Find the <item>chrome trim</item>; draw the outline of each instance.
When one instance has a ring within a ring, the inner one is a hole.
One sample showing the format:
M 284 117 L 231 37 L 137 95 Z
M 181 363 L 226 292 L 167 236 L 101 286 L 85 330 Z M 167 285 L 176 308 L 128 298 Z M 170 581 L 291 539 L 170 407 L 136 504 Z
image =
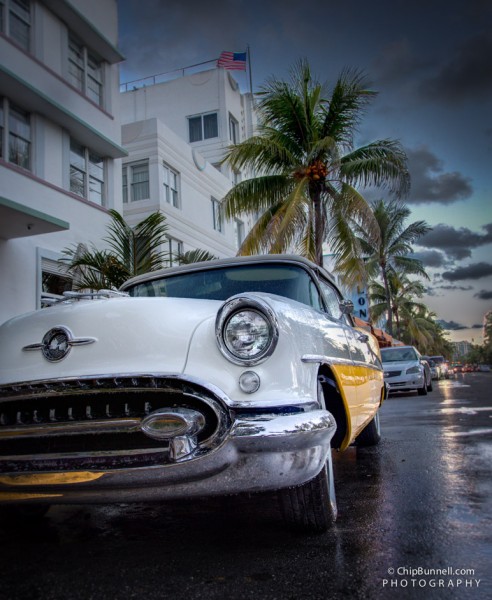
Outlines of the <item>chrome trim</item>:
M 138 460 L 129 461 L 127 467 L 116 470 L 109 470 L 96 464 L 82 468 L 72 467 L 66 457 L 59 457 L 67 466 L 54 474 L 52 483 L 36 484 L 35 490 L 38 495 L 49 492 L 56 495 L 56 503 L 79 502 L 98 503 L 155 500 L 273 490 L 299 485 L 315 477 L 325 463 L 327 455 L 331 451 L 330 442 L 336 427 L 334 418 L 325 410 L 317 410 L 295 415 L 263 415 L 253 419 L 238 419 L 222 443 L 208 454 L 193 452 L 193 460 L 186 459 L 174 461 L 167 459 L 170 450 L 166 447 L 154 451 L 163 458 L 163 462 L 144 466 L 139 465 Z M 22 484 L 24 478 L 33 475 L 35 483 L 37 472 L 26 468 L 17 484 L 14 476 L 8 485 L 0 481 L 0 502 L 12 502 L 12 492 L 34 492 L 33 483 Z M 75 470 L 102 475 L 91 480 L 87 479 L 83 484 L 66 481 L 62 476 Z M 29 503 L 40 502 L 46 498 L 26 496 L 25 501 Z M 38 455 L 37 460 L 47 459 L 50 463 L 58 457 L 52 455 Z M 148 453 L 146 451 L 128 451 L 126 456 Z M 27 468 L 32 457 L 25 457 Z M 53 473 L 53 469 L 48 468 L 44 473 Z M 9 471 L 4 476 L 17 474 Z M 61 481 L 56 483 L 57 475 Z M 93 456 L 87 455 L 89 461 Z
M 371 363 L 367 363 L 362 361 L 356 361 L 349 359 L 334 358 L 321 355 L 306 354 L 301 357 L 301 361 L 307 363 L 314 363 L 332 365 L 339 365 L 358 366 L 367 368 L 382 373 L 383 369 Z
M 44 357 L 51 362 L 58 362 L 64 359 L 69 353 L 72 346 L 88 345 L 96 342 L 97 338 L 90 337 L 84 338 L 75 338 L 73 334 L 67 327 L 61 326 L 57 326 L 50 329 L 43 337 L 41 343 L 36 343 L 25 346 L 21 349 L 24 351 L 34 351 L 41 350 Z M 66 347 L 62 348 L 60 342 L 55 349 L 51 344 L 57 336 L 61 336 Z
M 70 422 L 48 423 L 37 425 L 17 426 L 4 428 L 0 428 L 0 438 L 17 437 L 27 438 L 32 437 L 45 437 L 65 435 L 73 435 L 77 434 L 130 432 L 140 430 L 141 419 L 137 418 L 125 418 L 127 419 L 101 420 L 95 420 L 76 422 Z
M 148 381 L 148 389 L 158 389 L 157 381 L 161 379 L 174 380 L 180 383 L 200 386 L 223 403 L 227 405 L 231 403 L 229 397 L 218 387 L 199 378 L 181 374 L 161 372 L 152 372 L 150 373 L 119 373 L 86 375 L 77 377 L 73 376 L 0 384 L 0 400 L 32 398 L 38 395 L 45 397 L 54 396 L 58 397 L 65 394 L 72 394 L 78 390 L 83 394 L 91 393 L 95 394 L 111 389 L 119 389 L 128 388 L 138 389 L 141 380 Z
M 62 303 L 67 303 L 71 301 L 90 299 L 105 299 L 126 297 L 130 297 L 128 293 L 119 291 L 104 289 L 103 289 L 92 292 L 70 291 L 65 291 L 61 296 L 59 295 L 42 301 L 51 306 Z
M 260 364 L 272 355 L 277 345 L 279 336 L 279 329 L 276 315 L 264 299 L 254 294 L 245 293 L 239 295 L 233 296 L 222 305 L 217 314 L 215 326 L 217 342 L 219 349 L 225 358 L 234 364 L 241 366 L 254 366 Z M 268 347 L 257 357 L 250 359 L 241 359 L 230 352 L 225 343 L 224 338 L 224 327 L 228 319 L 236 312 L 247 309 L 259 311 L 266 318 L 270 325 L 271 331 L 271 337 Z
M 383 369 L 380 367 L 374 364 L 361 361 L 352 361 L 354 366 L 359 366 L 363 367 L 383 373 Z
M 106 468 L 111 471 L 128 468 L 128 463 L 138 463 L 137 459 L 132 461 L 131 457 L 141 456 L 144 461 L 150 459 L 160 466 L 204 456 L 220 447 L 229 434 L 233 422 L 226 396 L 215 387 L 200 381 L 175 375 L 126 375 L 116 377 L 92 376 L 0 386 L 0 410 L 4 405 L 6 411 L 17 402 L 27 400 L 43 402 L 56 401 L 67 396 L 91 403 L 101 394 L 108 394 L 117 401 L 119 392 L 140 392 L 144 394 L 176 394 L 184 406 L 161 406 L 156 412 L 179 415 L 186 427 L 176 431 L 174 437 L 158 438 L 159 446 L 131 450 L 117 447 L 87 451 L 82 449 L 62 451 L 25 457 L 21 454 L 8 458 L 4 456 L 0 457 L 0 464 L 10 463 L 31 464 L 42 470 L 80 469 L 76 461 L 85 463 L 83 469 L 90 468 L 90 459 L 94 457 L 93 468 Z M 147 402 L 141 400 L 146 412 L 127 418 L 122 414 L 94 419 L 88 414 L 86 419 L 70 422 L 70 407 L 67 403 L 68 421 L 37 423 L 35 408 L 30 411 L 35 415 L 29 422 L 22 423 L 19 416 L 17 423 L 6 423 L 0 427 L 0 440 L 7 444 L 11 438 L 41 440 L 46 436 L 66 436 L 90 434 L 130 434 L 141 433 L 151 437 L 148 430 L 143 430 L 142 423 L 152 414 L 147 412 Z M 187 398 L 191 401 L 202 403 L 204 413 L 200 412 L 200 405 L 195 409 L 186 406 Z M 200 438 L 200 432 L 208 425 L 214 425 L 207 433 Z M 214 413 L 212 421 L 206 421 L 207 410 Z M 118 460 L 124 463 L 118 466 Z
M 322 355 L 306 354 L 301 357 L 301 361 L 307 363 L 314 363 L 334 365 L 346 365 L 353 366 L 353 361 L 349 359 L 329 357 Z

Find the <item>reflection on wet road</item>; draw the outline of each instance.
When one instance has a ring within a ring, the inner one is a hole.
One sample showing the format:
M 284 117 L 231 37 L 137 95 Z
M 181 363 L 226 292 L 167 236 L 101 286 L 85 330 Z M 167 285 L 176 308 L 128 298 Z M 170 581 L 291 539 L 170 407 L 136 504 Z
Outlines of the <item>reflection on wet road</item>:
M 427 397 L 405 394 L 389 398 L 382 409 L 383 441 L 377 448 L 359 449 L 354 447 L 334 456 L 339 518 L 333 530 L 321 536 L 301 536 L 285 531 L 272 496 L 172 503 L 168 505 L 137 505 L 53 507 L 39 525 L 4 523 L 0 529 L 3 556 L 0 598 L 17 599 L 186 599 L 304 599 L 308 600 L 401 598 L 432 599 L 492 599 L 492 410 L 490 399 L 492 373 L 479 373 L 439 382 Z

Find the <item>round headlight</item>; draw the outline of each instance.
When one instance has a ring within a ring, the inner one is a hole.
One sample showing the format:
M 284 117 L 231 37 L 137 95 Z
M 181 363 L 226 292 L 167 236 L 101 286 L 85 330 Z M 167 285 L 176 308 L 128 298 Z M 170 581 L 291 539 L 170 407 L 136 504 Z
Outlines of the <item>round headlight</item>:
M 275 348 L 278 338 L 278 328 L 275 315 L 266 302 L 259 298 L 240 296 L 235 296 L 225 303 L 218 312 L 216 323 L 216 332 L 219 348 L 226 358 L 232 362 L 242 365 L 250 365 L 257 364 L 271 355 Z
M 255 359 L 262 355 L 268 347 L 271 340 L 271 332 L 269 323 L 265 316 L 254 310 L 242 310 L 229 317 L 224 326 L 224 342 L 230 353 L 241 359 Z

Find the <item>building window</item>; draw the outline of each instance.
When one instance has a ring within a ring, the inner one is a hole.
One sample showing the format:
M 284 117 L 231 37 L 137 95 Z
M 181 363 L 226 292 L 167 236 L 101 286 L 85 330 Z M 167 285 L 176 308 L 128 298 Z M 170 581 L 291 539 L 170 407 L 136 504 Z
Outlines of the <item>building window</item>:
M 211 199 L 212 207 L 213 227 L 215 231 L 222 232 L 223 230 L 223 224 L 222 205 L 217 199 L 213 198 Z
M 149 185 L 149 170 L 148 161 L 132 164 L 123 165 L 122 173 L 123 181 L 123 202 L 125 203 L 148 199 L 150 198 Z
M 229 131 L 230 139 L 233 144 L 235 144 L 239 142 L 239 125 L 237 120 L 231 115 L 229 115 Z
M 163 182 L 165 193 L 165 198 L 166 202 L 179 209 L 179 173 L 167 165 L 165 163 L 163 166 Z
M 168 262 L 170 267 L 174 265 L 179 264 L 179 258 L 183 253 L 183 242 L 173 238 L 168 237 Z
M 30 51 L 30 41 L 31 21 L 30 0 L 0 0 L 0 29 L 3 33 L 26 51 Z
M 245 229 L 244 228 L 244 222 L 238 219 L 235 219 L 234 224 L 235 235 L 236 243 L 237 248 L 240 248 L 244 240 L 245 235 L 244 234 Z
M 218 122 L 217 113 L 211 113 L 192 117 L 188 117 L 189 131 L 189 142 L 195 142 L 207 139 L 218 137 Z
M 19 107 L 11 103 L 5 98 L 0 97 L 0 156 L 5 160 L 26 169 L 30 169 L 31 163 L 31 119 L 30 114 Z
M 93 152 L 89 149 L 84 147 L 71 139 L 70 148 L 70 191 L 89 200 L 94 203 L 103 206 L 104 204 L 104 169 L 105 171 L 104 159 Z
M 103 101 L 102 62 L 75 38 L 70 35 L 69 42 L 68 75 L 70 83 L 91 100 L 101 106 Z

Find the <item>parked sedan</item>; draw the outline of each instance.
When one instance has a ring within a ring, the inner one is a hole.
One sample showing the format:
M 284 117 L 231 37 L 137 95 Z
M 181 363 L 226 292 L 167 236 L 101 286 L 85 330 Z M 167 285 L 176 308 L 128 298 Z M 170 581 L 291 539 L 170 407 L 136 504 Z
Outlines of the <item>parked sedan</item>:
M 411 346 L 396 346 L 396 347 L 381 348 L 381 354 L 384 370 L 384 376 L 385 380 L 390 386 L 391 392 L 398 391 L 406 391 L 417 390 L 419 395 L 427 395 L 428 391 L 429 383 L 422 360 L 422 357 L 415 347 Z
M 337 512 L 333 477 L 331 447 L 343 450 L 352 444 L 369 445 L 380 441 L 378 410 L 386 393 L 378 344 L 371 334 L 353 327 L 350 302 L 345 301 L 327 271 L 300 257 L 271 255 L 220 260 L 157 271 L 129 280 L 119 293 L 67 294 L 59 304 L 13 319 L 0 327 L 0 502 L 26 507 L 30 504 L 124 502 L 276 490 L 286 523 L 309 530 L 323 531 L 335 520 Z

